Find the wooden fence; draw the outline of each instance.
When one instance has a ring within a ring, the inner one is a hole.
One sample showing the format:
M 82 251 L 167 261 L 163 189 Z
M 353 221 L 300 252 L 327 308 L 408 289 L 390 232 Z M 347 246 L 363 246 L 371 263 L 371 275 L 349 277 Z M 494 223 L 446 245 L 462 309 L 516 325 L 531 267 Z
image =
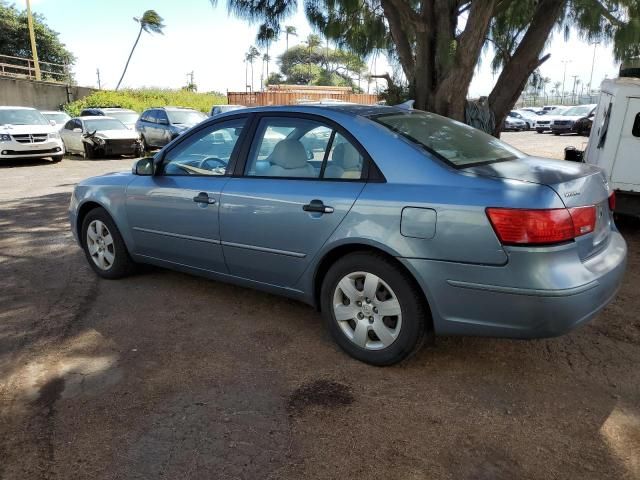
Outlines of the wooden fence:
M 243 92 L 228 92 L 227 97 L 228 103 L 247 106 L 259 106 L 282 105 L 303 104 L 307 102 L 314 102 L 332 100 L 362 104 L 376 104 L 379 100 L 377 95 L 373 94 L 359 94 L 347 92 L 321 91 L 316 91 L 301 90 L 299 91 L 285 91 Z

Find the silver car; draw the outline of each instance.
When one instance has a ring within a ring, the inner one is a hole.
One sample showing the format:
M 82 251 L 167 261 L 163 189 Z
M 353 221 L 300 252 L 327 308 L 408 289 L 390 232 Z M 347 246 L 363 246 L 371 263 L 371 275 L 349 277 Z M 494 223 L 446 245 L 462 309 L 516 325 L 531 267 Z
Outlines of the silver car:
M 614 297 L 626 268 L 626 244 L 614 225 L 610 204 L 614 198 L 600 169 L 584 164 L 532 158 L 469 126 L 429 113 L 394 108 L 349 105 L 268 107 L 231 112 L 209 119 L 184 133 L 151 158 L 140 159 L 129 174 L 120 173 L 87 179 L 76 186 L 70 205 L 71 228 L 96 274 L 112 280 L 131 273 L 137 263 L 148 263 L 292 297 L 320 309 L 335 340 L 351 356 L 374 365 L 388 365 L 408 357 L 429 335 L 474 335 L 526 338 L 560 335 L 596 316 Z

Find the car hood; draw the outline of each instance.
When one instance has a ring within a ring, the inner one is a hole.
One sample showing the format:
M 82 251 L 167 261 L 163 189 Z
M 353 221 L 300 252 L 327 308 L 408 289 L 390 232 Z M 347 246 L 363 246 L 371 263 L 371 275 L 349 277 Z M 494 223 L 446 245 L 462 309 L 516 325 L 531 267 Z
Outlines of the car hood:
M 12 125 L 9 124 L 5 125 L 0 125 L 0 134 L 16 134 L 49 133 L 56 132 L 59 130 L 57 128 L 50 125 Z
M 120 130 L 112 130 L 98 131 L 95 136 L 105 139 L 109 140 L 114 139 L 112 140 L 119 139 L 130 139 L 134 140 L 140 138 L 137 132 L 127 129 L 122 129 Z
M 573 116 L 557 116 L 553 119 L 556 120 L 567 120 L 576 121 L 580 119 L 586 117 L 583 115 L 575 115 L 577 116 L 571 115 Z

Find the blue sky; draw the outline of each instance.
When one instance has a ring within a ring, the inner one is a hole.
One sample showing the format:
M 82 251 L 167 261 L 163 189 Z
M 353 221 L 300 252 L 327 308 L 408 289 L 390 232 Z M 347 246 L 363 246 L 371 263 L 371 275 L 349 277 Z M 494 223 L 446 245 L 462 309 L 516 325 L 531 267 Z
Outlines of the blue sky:
M 244 89 L 245 75 L 244 53 L 255 40 L 257 26 L 227 15 L 226 0 L 221 0 L 215 8 L 206 0 L 32 0 L 32 10 L 44 14 L 48 24 L 59 33 L 62 40 L 78 59 L 74 68 L 78 84 L 96 86 L 96 68 L 100 69 L 103 88 L 115 88 L 128 54 L 137 34 L 137 25 L 132 19 L 148 9 L 155 9 L 164 19 L 166 27 L 164 36 L 143 34 L 122 85 L 131 87 L 150 86 L 178 88 L 186 84 L 188 72 L 194 71 L 196 83 L 201 91 L 216 90 L 224 92 Z M 566 42 L 561 34 L 556 34 L 547 47 L 552 56 L 541 68 L 542 74 L 556 81 L 562 81 L 564 66 L 563 60 L 568 60 L 566 74 L 567 90 L 573 82 L 572 75 L 578 75 L 584 83 L 588 82 L 592 63 L 593 47 L 579 40 L 575 34 Z M 616 76 L 618 67 L 613 61 L 610 47 L 601 45 L 597 47 L 593 84 L 597 86 L 605 76 Z M 485 60 L 478 68 L 470 90 L 472 96 L 487 95 L 495 81 Z M 299 38 L 289 38 L 290 46 L 300 41 L 312 31 L 300 9 L 287 23 L 295 26 L 300 34 Z M 270 53 L 273 58 L 285 50 L 284 34 L 271 48 Z M 257 61 L 254 65 L 254 84 L 257 89 L 260 84 L 261 64 Z M 378 74 L 389 69 L 385 60 L 377 60 Z M 277 68 L 274 60 L 270 68 L 271 72 Z M 22 0 L 14 0 L 20 8 Z

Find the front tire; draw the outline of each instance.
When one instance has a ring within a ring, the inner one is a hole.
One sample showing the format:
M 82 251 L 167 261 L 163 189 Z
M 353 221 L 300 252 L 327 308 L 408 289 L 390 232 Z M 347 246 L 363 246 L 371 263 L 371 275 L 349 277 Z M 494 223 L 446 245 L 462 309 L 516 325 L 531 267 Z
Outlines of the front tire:
M 347 353 L 358 360 L 374 365 L 382 366 L 397 363 L 415 353 L 423 345 L 427 325 L 431 320 L 424 296 L 413 280 L 391 260 L 381 254 L 361 252 L 345 256 L 331 266 L 324 278 L 321 291 L 321 309 L 329 330 L 335 341 Z
M 81 233 L 82 245 L 87 259 L 94 272 L 103 278 L 110 279 L 116 279 L 124 277 L 133 272 L 135 265 L 131 259 L 118 229 L 109 214 L 102 208 L 95 208 L 88 213 L 83 221 Z
M 62 161 L 63 159 L 63 155 L 56 155 L 51 157 L 52 163 L 58 163 Z
M 83 146 L 84 150 L 84 154 L 83 157 L 88 160 L 90 159 L 94 159 L 95 157 L 95 152 L 94 148 L 90 145 L 86 143 L 85 142 Z

